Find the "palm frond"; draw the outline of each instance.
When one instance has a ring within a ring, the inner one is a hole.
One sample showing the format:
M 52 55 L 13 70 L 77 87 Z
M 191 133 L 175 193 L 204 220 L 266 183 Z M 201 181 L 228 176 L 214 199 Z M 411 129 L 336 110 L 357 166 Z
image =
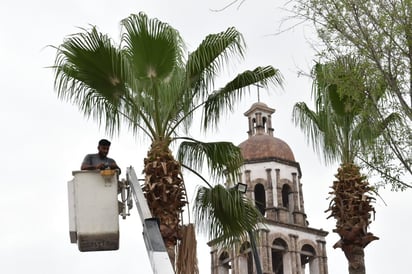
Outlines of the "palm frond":
M 138 14 L 132 14 L 121 22 L 124 29 L 122 39 L 125 53 L 130 61 L 135 77 L 133 91 L 138 94 L 143 101 L 139 106 L 145 114 L 147 126 L 152 126 L 157 136 L 166 137 L 168 128 L 179 120 L 179 116 L 182 109 L 181 104 L 178 103 L 179 93 L 183 90 L 184 76 L 181 72 L 184 66 L 183 57 L 184 44 L 178 32 L 168 24 L 155 19 L 150 19 L 142 12 Z
M 267 66 L 265 67 L 257 67 L 252 71 L 248 70 L 238 75 L 231 81 L 222 88 L 209 95 L 205 103 L 202 120 L 204 129 L 206 129 L 210 126 L 216 126 L 220 119 L 220 117 L 228 111 L 233 111 L 234 104 L 240 101 L 245 94 L 246 88 L 252 85 L 257 84 L 267 88 L 271 85 L 277 86 L 282 86 L 283 78 L 279 71 L 271 66 Z
M 398 113 L 394 112 L 386 117 L 382 120 L 377 117 L 372 117 L 368 116 L 363 118 L 353 130 L 353 138 L 359 141 L 362 145 L 363 149 L 367 148 L 374 145 L 378 137 L 382 136 L 389 125 L 391 124 L 395 125 L 399 123 L 401 119 Z
M 201 142 L 192 138 L 184 137 L 180 137 L 185 140 L 180 145 L 177 152 L 177 156 L 178 161 L 194 170 L 201 171 L 206 163 L 207 164 L 208 170 L 212 178 L 217 179 L 227 177 L 234 182 L 238 179 L 238 174 L 243 163 L 243 158 L 239 147 L 230 142 Z
M 54 67 L 55 73 L 55 87 L 59 97 L 63 99 L 78 105 L 80 109 L 87 117 L 91 116 L 99 122 L 106 121 L 106 128 L 110 131 L 114 131 L 119 128 L 120 116 L 119 111 L 127 106 L 126 102 L 129 98 L 128 82 L 130 78 L 127 61 L 123 57 L 121 51 L 113 45 L 111 41 L 107 36 L 100 33 L 94 27 L 89 30 L 83 29 L 84 32 L 75 34 L 68 37 L 57 49 L 57 54 Z
M 348 55 L 340 57 L 333 61 L 325 64 L 316 63 L 312 72 L 314 79 L 312 90 L 312 95 L 315 100 L 315 111 L 313 112 L 317 117 L 318 122 L 316 125 L 323 134 L 321 143 L 314 135 L 310 135 L 312 142 L 322 144 L 316 148 L 324 150 L 322 153 L 327 163 L 339 160 L 343 162 L 352 162 L 359 151 L 360 147 L 359 139 L 355 138 L 354 131 L 358 124 L 362 122 L 363 117 L 362 113 L 368 101 L 365 84 L 366 80 L 364 72 L 364 64 Z M 294 119 L 302 119 L 302 116 L 297 115 Z
M 235 189 L 227 189 L 221 185 L 217 185 L 212 188 L 200 187 L 195 198 L 194 211 L 198 231 L 206 234 L 209 239 L 214 239 L 214 245 L 226 247 L 230 246 L 243 240 L 247 237 L 248 232 L 255 231 L 260 223 L 264 223 L 264 218 L 252 202 Z
M 339 141 L 336 135 L 335 128 L 328 117 L 329 113 L 324 111 L 324 110 L 316 112 L 312 110 L 303 102 L 299 102 L 294 105 L 292 115 L 292 119 L 295 125 L 301 128 L 306 138 L 307 142 L 311 144 L 313 149 L 319 156 L 323 156 L 326 163 L 332 163 L 337 160 L 340 160 L 339 147 Z
M 242 35 L 234 28 L 230 27 L 226 31 L 215 34 L 210 34 L 205 38 L 194 52 L 190 53 L 186 66 L 187 76 L 189 82 L 189 86 L 200 99 L 203 100 L 214 83 L 213 82 L 217 75 L 225 64 L 228 63 L 228 60 L 236 56 L 240 58 L 243 57 L 245 45 Z
M 165 85 L 161 89 L 162 91 L 159 97 L 162 102 L 161 109 L 165 131 L 165 135 L 170 136 L 178 130 L 176 129 L 181 129 L 183 133 L 187 133 L 192 123 L 194 114 L 193 105 L 194 107 L 193 93 L 187 86 L 184 69 L 179 69 L 174 72 L 174 77 Z
M 122 25 L 126 30 L 122 36 L 122 41 L 125 45 L 125 50 L 129 56 L 133 66 L 133 70 L 138 81 L 148 82 L 155 81 L 166 81 L 177 66 L 182 66 L 183 62 L 182 58 L 184 45 L 179 33 L 169 25 L 156 19 L 150 19 L 142 12 L 138 14 L 133 14 L 121 21 Z

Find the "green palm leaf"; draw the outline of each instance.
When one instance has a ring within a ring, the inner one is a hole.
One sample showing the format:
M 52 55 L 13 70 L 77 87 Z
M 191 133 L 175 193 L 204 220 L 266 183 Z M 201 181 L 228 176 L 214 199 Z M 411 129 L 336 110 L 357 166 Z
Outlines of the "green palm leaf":
M 119 49 L 113 46 L 111 40 L 105 35 L 100 34 L 94 26 L 91 30 L 84 30 L 86 33 L 79 33 L 71 36 L 59 47 L 54 67 L 55 71 L 55 85 L 59 97 L 78 105 L 83 113 L 87 116 L 93 116 L 97 121 L 105 120 L 107 129 L 111 131 L 119 125 L 119 110 L 124 102 L 129 96 L 129 92 L 126 84 L 131 77 L 127 74 L 128 66 Z
M 270 66 L 265 67 L 257 67 L 252 71 L 248 70 L 236 76 L 233 80 L 229 82 L 222 88 L 213 92 L 206 100 L 203 115 L 203 125 L 205 129 L 209 126 L 215 126 L 219 122 L 220 116 L 224 114 L 228 111 L 233 111 L 234 102 L 239 102 L 243 97 L 248 89 L 245 89 L 257 83 L 267 88 L 270 84 L 282 86 L 283 78 L 278 70 Z
M 186 140 L 179 145 L 177 156 L 178 161 L 194 170 L 202 170 L 205 163 L 208 168 L 208 171 L 213 179 L 218 179 L 226 176 L 234 182 L 238 179 L 238 175 L 240 168 L 243 163 L 243 159 L 241 153 L 240 148 L 229 142 L 201 142 L 192 138 L 178 138 Z
M 150 80 L 163 81 L 168 78 L 176 67 L 182 64 L 182 51 L 183 42 L 178 32 L 169 25 L 156 19 L 148 19 L 144 13 L 139 13 L 138 15 L 132 14 L 121 22 L 126 31 L 123 35 L 122 40 L 125 44 L 125 49 L 131 61 L 136 78 L 140 81 Z
M 189 87 L 203 100 L 207 94 L 207 91 L 213 86 L 213 82 L 217 75 L 230 58 L 237 57 L 243 57 L 245 45 L 241 34 L 236 29 L 232 27 L 223 32 L 209 35 L 204 39 L 195 51 L 190 54 L 186 66 L 187 76 L 189 83 Z
M 202 187 L 198 189 L 194 208 L 196 220 L 203 232 L 209 235 L 210 239 L 214 239 L 214 244 L 227 247 L 240 242 L 246 238 L 248 232 L 252 232 L 258 228 L 258 223 L 264 223 L 264 219 L 254 204 L 244 196 L 236 189 L 227 189 L 221 185 L 217 185 L 212 188 Z

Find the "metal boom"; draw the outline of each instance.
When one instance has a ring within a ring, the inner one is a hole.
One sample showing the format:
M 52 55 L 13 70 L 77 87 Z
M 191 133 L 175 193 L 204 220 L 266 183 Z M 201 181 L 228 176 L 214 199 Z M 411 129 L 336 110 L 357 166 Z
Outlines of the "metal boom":
M 150 211 L 133 167 L 128 167 L 126 175 L 131 188 L 137 209 L 139 213 L 143 226 L 143 236 L 152 268 L 154 274 L 173 274 L 175 273 L 167 252 L 165 245 L 160 233 L 157 219 L 153 218 Z

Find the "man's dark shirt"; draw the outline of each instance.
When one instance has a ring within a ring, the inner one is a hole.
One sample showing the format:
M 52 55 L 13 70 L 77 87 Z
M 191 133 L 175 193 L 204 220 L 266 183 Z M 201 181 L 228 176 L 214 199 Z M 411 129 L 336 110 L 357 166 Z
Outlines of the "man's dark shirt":
M 112 164 L 116 162 L 111 158 L 107 157 L 105 157 L 101 158 L 99 154 L 97 153 L 95 154 L 87 154 L 84 159 L 82 165 L 85 164 L 89 165 L 96 166 L 102 163 L 106 165 L 107 166 Z

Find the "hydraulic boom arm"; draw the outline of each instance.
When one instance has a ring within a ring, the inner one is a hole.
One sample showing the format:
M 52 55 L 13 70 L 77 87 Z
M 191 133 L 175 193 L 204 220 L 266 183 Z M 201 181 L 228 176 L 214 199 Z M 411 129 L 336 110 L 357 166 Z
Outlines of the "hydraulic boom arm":
M 140 216 L 143 226 L 143 235 L 152 268 L 154 274 L 175 274 L 167 252 L 163 239 L 162 239 L 158 225 L 158 220 L 152 216 L 138 180 L 133 167 L 128 167 L 126 176 L 132 191 L 136 206 Z

